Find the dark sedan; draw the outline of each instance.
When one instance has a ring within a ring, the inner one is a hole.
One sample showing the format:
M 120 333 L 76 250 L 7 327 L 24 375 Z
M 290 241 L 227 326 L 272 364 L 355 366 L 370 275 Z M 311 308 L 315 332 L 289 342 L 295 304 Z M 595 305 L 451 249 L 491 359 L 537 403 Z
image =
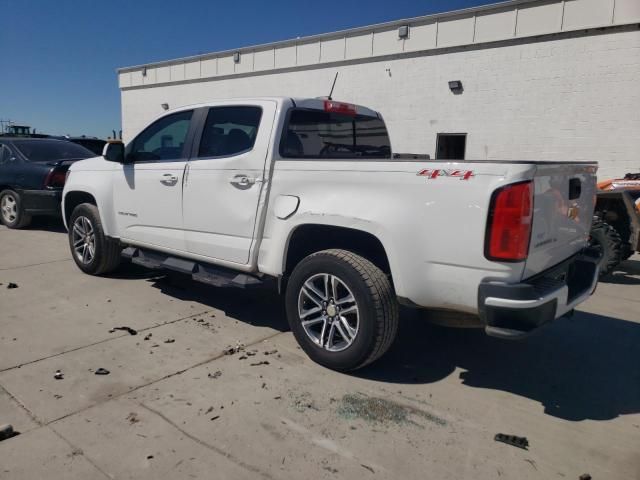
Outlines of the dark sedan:
M 9 228 L 19 228 L 27 226 L 34 215 L 60 215 L 61 194 L 65 181 L 68 168 L 75 161 L 96 156 L 93 152 L 77 144 L 64 140 L 9 137 L 0 137 L 0 221 Z

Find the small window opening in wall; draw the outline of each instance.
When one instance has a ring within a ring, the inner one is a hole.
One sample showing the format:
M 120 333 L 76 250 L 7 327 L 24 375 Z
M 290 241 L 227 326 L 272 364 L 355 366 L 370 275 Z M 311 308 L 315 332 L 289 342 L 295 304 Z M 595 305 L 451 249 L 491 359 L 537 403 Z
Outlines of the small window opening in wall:
M 466 142 L 466 133 L 439 133 L 437 136 L 436 159 L 441 159 L 462 160 L 465 158 Z

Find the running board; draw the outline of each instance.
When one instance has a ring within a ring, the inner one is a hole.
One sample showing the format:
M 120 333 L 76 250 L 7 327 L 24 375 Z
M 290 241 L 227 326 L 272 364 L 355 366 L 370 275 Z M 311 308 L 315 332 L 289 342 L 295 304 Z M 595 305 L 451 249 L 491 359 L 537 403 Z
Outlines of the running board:
M 185 274 L 191 275 L 193 280 L 218 287 L 236 287 L 243 288 L 260 284 L 264 281 L 259 277 L 243 273 L 217 266 L 172 256 L 165 254 L 133 247 L 128 247 L 122 251 L 122 256 L 131 260 L 132 263 L 148 268 L 159 270 L 163 269 L 175 271 Z

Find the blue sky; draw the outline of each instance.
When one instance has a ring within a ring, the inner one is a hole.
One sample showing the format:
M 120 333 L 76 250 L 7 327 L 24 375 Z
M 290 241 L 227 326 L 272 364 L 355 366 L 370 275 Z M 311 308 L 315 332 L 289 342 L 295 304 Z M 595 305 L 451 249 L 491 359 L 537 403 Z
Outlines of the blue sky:
M 0 118 L 28 124 L 45 133 L 58 134 L 108 136 L 113 129 L 120 129 L 120 99 L 115 70 L 121 67 L 281 40 L 496 2 L 484 0 L 325 0 L 315 2 L 296 0 L 250 0 L 238 1 L 190 0 L 172 1 L 158 0 L 0 0 L 0 49 L 2 61 L 0 68 Z

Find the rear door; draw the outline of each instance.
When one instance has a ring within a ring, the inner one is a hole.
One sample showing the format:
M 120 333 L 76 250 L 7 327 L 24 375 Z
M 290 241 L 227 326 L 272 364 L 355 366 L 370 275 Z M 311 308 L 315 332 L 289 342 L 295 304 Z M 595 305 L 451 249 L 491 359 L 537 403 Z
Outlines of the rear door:
M 277 105 L 276 101 L 252 101 L 247 103 L 236 102 L 209 108 L 201 132 L 196 139 L 184 183 L 183 206 L 183 217 L 186 245 L 189 253 L 205 257 L 244 265 L 248 263 L 258 212 L 259 199 L 264 185 L 267 158 Z
M 193 110 L 185 110 L 165 116 L 151 124 L 136 137 L 126 148 L 128 163 L 117 167 L 113 174 L 113 196 L 118 229 L 122 238 L 140 244 L 183 252 L 186 246 L 182 225 L 182 187 L 185 168 L 193 137 L 192 126 Z
M 534 182 L 534 211 L 529 253 L 525 268 L 524 279 L 555 265 L 570 257 L 584 247 L 588 237 L 592 221 L 596 188 L 596 166 L 592 164 L 541 164 L 537 166 Z

